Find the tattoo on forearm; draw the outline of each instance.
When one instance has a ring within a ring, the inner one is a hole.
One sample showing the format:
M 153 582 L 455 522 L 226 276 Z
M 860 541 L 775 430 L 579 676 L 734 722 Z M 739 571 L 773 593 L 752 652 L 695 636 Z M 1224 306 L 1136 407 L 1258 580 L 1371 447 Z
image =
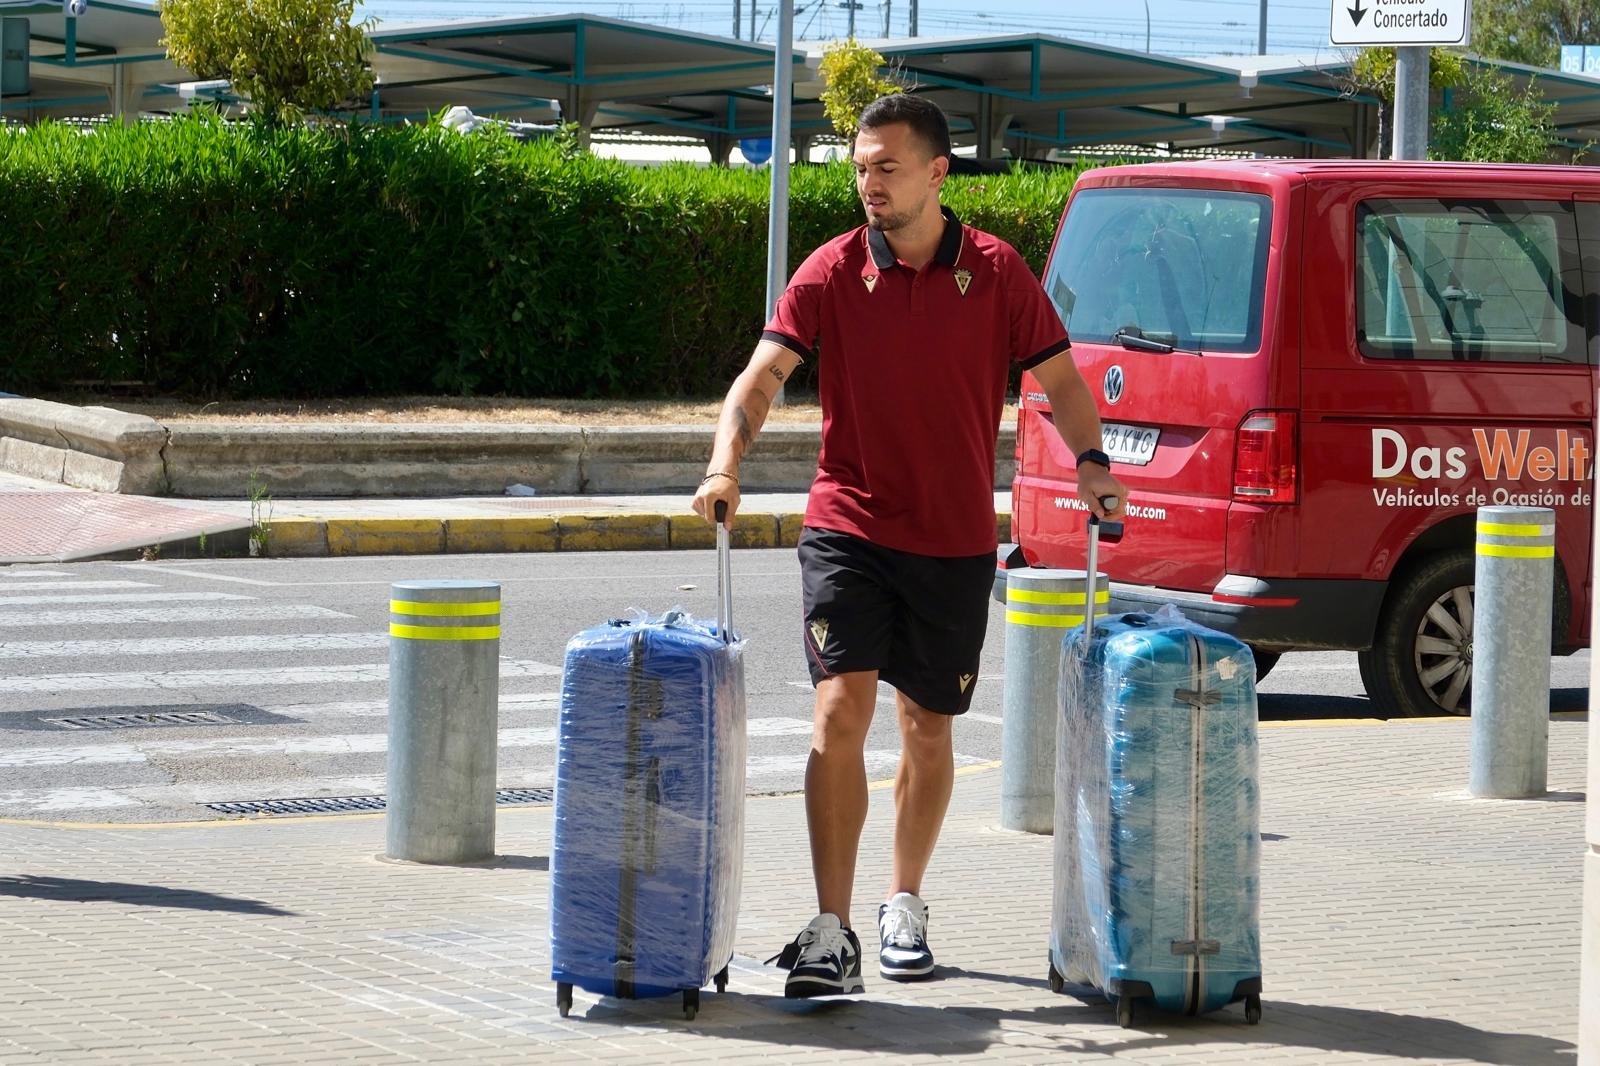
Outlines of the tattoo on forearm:
M 785 376 L 782 370 L 776 365 L 768 367 L 773 376 L 780 382 L 784 381 Z
M 748 448 L 754 437 L 754 432 L 751 426 L 749 416 L 743 407 L 736 409 L 734 413 L 735 427 L 741 454 Z

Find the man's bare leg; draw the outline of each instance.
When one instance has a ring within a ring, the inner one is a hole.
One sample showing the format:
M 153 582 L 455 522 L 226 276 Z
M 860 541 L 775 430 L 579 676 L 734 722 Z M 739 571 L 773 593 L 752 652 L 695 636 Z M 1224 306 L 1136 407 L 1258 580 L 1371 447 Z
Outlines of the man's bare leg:
M 895 802 L 896 810 L 893 876 L 889 895 L 904 892 L 920 895 L 922 882 L 941 829 L 953 789 L 953 716 L 934 713 L 899 693 L 897 700 L 897 714 L 902 740 L 902 754 L 895 781 Z
M 873 714 L 877 692 L 876 670 L 833 675 L 817 685 L 812 748 L 805 776 L 806 809 L 819 912 L 833 914 L 848 928 L 859 840 L 867 814 L 868 798 L 863 748 Z

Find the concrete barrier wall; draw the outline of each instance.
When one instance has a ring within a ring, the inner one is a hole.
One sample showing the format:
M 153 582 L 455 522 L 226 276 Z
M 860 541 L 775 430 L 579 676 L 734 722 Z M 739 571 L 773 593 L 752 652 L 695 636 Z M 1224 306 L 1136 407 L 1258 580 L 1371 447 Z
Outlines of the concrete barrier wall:
M 0 470 L 105 491 L 198 498 L 244 498 L 253 473 L 259 476 L 274 499 L 315 497 L 499 495 L 515 484 L 529 485 L 540 495 L 625 494 L 692 490 L 704 473 L 712 442 L 711 426 L 580 427 L 490 424 L 279 424 L 161 423 L 103 408 L 79 408 L 33 400 L 0 400 Z M 745 491 L 805 491 L 815 476 L 820 426 L 773 424 L 765 428 L 739 470 Z M 1013 472 L 1014 427 L 1006 425 L 999 435 L 996 487 L 1009 487 Z

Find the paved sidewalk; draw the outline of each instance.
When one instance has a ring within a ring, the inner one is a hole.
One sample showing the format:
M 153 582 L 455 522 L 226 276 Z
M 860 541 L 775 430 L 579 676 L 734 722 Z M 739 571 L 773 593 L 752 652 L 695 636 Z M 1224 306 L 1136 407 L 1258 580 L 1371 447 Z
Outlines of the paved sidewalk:
M 675 999 L 626 1003 L 579 994 L 572 1018 L 558 1018 L 548 974 L 547 907 L 550 809 L 500 811 L 498 863 L 474 869 L 380 863 L 384 823 L 377 815 L 140 829 L 0 823 L 0 1063 L 69 1064 L 683 1062 L 1009 1061 L 1023 1063 L 1427 1063 L 1568 1066 L 1575 1060 L 1586 722 L 1564 718 L 1551 723 L 1550 796 L 1538 802 L 1474 802 L 1463 798 L 1470 726 L 1459 720 L 1262 728 L 1264 1022 L 1246 1027 L 1239 1006 L 1201 1019 L 1146 1016 L 1135 1030 L 1121 1030 L 1097 995 L 1052 995 L 1044 984 L 1051 888 L 1049 839 L 995 830 L 999 775 L 993 767 L 962 774 L 927 889 L 939 980 L 894 986 L 868 971 L 866 995 L 847 1002 L 795 1003 L 781 999 L 781 972 L 761 966 L 811 915 L 802 801 L 793 796 L 749 801 L 743 907 L 729 993 L 704 993 L 698 1019 L 685 1023 Z M 875 789 L 858 882 L 856 923 L 867 928 L 885 881 L 891 794 Z

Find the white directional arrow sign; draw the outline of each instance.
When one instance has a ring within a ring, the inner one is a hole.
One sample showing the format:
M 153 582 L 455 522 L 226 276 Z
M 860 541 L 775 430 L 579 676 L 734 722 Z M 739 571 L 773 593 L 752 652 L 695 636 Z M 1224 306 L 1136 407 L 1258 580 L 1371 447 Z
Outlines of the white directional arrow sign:
M 1470 37 L 1470 0 L 1331 0 L 1330 42 L 1339 46 L 1361 46 L 1466 45 Z

